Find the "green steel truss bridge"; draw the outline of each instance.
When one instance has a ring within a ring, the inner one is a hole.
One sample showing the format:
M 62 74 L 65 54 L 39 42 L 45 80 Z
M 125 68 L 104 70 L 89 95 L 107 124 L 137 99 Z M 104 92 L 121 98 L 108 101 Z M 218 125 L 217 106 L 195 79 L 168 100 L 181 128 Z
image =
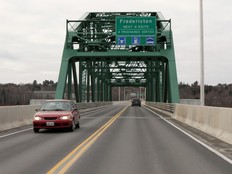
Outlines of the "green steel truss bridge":
M 146 100 L 160 102 L 179 103 L 179 94 L 174 50 L 173 37 L 171 27 L 171 20 L 165 20 L 160 12 L 92 12 L 84 14 L 80 20 L 66 20 L 66 36 L 61 64 L 55 98 L 60 99 L 65 98 L 72 99 L 74 95 L 77 102 L 90 101 L 112 101 L 112 87 L 129 86 L 146 88 Z

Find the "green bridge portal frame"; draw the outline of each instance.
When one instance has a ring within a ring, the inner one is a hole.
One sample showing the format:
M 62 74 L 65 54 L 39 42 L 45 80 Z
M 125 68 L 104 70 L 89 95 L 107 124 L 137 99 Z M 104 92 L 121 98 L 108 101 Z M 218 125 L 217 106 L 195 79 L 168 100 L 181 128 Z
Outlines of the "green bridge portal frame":
M 151 101 L 160 102 L 179 103 L 179 92 L 177 78 L 174 49 L 173 39 L 171 27 L 171 20 L 165 20 L 160 12 L 95 12 L 91 13 L 87 13 L 79 20 L 66 20 L 66 36 L 61 64 L 55 98 L 60 99 L 66 98 L 71 99 L 75 98 L 76 102 L 112 101 L 112 87 L 129 86 L 146 88 L 146 100 Z

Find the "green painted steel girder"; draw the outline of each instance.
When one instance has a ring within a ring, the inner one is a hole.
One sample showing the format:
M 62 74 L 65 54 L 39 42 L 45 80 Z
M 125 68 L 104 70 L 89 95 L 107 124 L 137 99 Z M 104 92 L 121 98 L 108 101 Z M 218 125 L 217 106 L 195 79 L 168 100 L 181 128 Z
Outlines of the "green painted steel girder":
M 165 20 L 159 12 L 96 12 L 92 13 L 86 13 L 80 20 L 66 20 L 66 36 L 56 92 L 55 98 L 59 99 L 63 98 L 74 99 L 78 102 L 103 101 L 108 101 L 112 100 L 112 87 L 119 86 L 127 86 L 146 87 L 146 100 L 153 101 L 175 103 L 179 103 L 179 94 L 176 70 L 174 47 L 171 26 L 171 20 Z

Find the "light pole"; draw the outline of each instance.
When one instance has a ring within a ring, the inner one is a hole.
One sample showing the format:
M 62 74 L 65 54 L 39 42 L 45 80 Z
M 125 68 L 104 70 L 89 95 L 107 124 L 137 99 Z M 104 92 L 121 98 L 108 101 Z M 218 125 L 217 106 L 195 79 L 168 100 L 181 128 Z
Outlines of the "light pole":
M 204 41 L 203 24 L 203 0 L 200 0 L 200 96 L 201 106 L 204 106 L 205 105 L 205 101 L 204 97 L 205 99 L 204 90 Z
M 117 101 L 120 101 L 120 94 L 121 90 L 120 92 L 120 87 L 118 88 L 118 92 L 119 100 Z
M 125 98 L 127 97 L 125 97 L 126 93 L 125 88 L 127 87 L 124 87 L 124 102 L 126 99 Z

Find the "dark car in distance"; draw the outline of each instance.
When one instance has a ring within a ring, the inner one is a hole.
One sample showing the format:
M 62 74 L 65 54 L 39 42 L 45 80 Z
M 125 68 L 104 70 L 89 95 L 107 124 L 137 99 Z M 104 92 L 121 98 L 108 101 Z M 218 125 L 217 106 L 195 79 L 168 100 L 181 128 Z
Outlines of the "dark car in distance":
M 69 130 L 70 131 L 74 131 L 75 128 L 79 128 L 80 127 L 79 122 L 80 118 L 80 114 L 78 109 L 76 103 L 70 100 L 46 100 L 42 105 L 37 111 L 37 112 L 34 116 L 33 124 L 33 128 L 35 133 L 39 132 L 40 129 L 52 129 L 65 128 Z
M 135 98 L 133 99 L 132 100 L 131 104 L 132 108 L 134 106 L 140 106 L 141 108 L 141 103 L 140 99 Z

